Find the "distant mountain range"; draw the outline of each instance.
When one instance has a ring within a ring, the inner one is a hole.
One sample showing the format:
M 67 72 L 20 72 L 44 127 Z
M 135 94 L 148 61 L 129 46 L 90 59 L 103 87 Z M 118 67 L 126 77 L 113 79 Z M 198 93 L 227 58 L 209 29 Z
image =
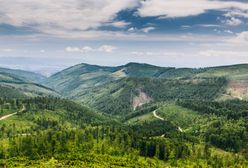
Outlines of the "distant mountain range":
M 38 73 L 31 72 L 22 70 L 10 69 L 4 68 L 0 68 L 0 71 L 1 73 L 5 73 L 16 76 L 20 79 L 31 82 L 36 83 L 40 83 L 46 80 L 46 77 Z
M 59 72 L 47 78 L 39 74 L 20 70 L 13 70 L 0 68 L 0 90 L 6 90 L 6 88 L 19 95 L 18 97 L 33 96 L 63 96 L 74 100 L 81 103 L 86 104 L 104 112 L 118 115 L 128 113 L 132 111 L 140 106 L 148 103 L 179 99 L 196 99 L 217 100 L 219 101 L 229 99 L 248 99 L 248 64 L 203 68 L 184 68 L 160 67 L 147 64 L 130 63 L 122 66 L 112 67 L 84 64 L 76 65 Z
M 24 71 L 22 70 L 14 70 L 10 69 L 0 68 L 0 97 L 9 98 L 24 98 L 28 97 L 47 96 L 60 96 L 60 94 L 56 92 L 56 91 L 42 85 L 40 84 L 46 80 L 46 77 L 36 73 Z

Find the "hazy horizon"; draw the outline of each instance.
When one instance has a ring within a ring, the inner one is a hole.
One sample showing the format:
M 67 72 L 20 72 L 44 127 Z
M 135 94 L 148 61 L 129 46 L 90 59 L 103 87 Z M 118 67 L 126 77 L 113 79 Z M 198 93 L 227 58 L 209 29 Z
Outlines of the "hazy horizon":
M 73 65 L 81 63 L 95 64 L 109 66 L 123 65 L 129 62 L 135 62 L 151 64 L 166 67 L 204 67 L 248 63 L 248 31 L 247 27 L 248 15 L 248 3 L 243 0 L 218 0 L 214 1 L 206 0 L 199 0 L 195 4 L 195 0 L 191 0 L 186 2 L 182 0 L 175 0 L 171 2 L 160 0 L 126 0 L 118 1 L 104 0 L 100 2 L 96 0 L 74 0 L 69 2 L 65 0 L 61 0 L 55 4 L 50 0 L 40 2 L 36 1 L 23 1 L 13 0 L 12 3 L 0 1 L 0 67 L 14 68 L 37 72 L 48 75 Z
M 57 0 L 0 0 L 0 145 L 0 167 L 39 167 L 44 168 L 61 167 L 132 168 L 152 168 L 193 167 L 197 168 L 222 167 L 248 167 L 248 0 Z
M 153 66 L 174 68 L 178 69 L 183 68 L 193 68 L 191 69 L 207 68 L 220 67 L 227 66 L 244 65 L 244 64 L 248 65 L 248 63 L 231 64 L 226 64 L 213 66 L 197 67 L 188 67 L 184 66 L 180 67 L 166 66 L 162 66 L 153 64 L 138 62 L 127 62 L 127 63 L 116 65 L 104 65 L 96 64 L 84 63 L 80 63 L 69 66 L 55 70 L 54 69 L 51 71 L 39 71 L 31 70 L 23 68 L 22 70 L 22 68 L 3 66 L 1 67 L 0 65 L 0 68 L 4 68 L 9 69 L 18 70 L 30 72 L 37 73 L 46 77 L 49 77 L 59 72 L 71 67 L 83 64 L 92 65 L 107 67 L 115 67 L 122 66 L 126 65 L 130 63 L 145 64 L 151 65 Z

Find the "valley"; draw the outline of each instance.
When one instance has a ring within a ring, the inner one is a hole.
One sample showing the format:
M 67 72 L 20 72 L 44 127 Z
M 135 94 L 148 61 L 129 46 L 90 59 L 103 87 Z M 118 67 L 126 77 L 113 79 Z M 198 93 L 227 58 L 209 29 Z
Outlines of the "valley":
M 248 168 L 248 0 L 57 0 L 0 0 L 0 168 Z
M 0 144 L 0 167 L 105 167 L 219 167 L 246 167 L 248 163 L 248 126 L 247 79 L 248 65 L 238 65 L 197 69 L 185 68 L 161 67 L 146 64 L 130 63 L 122 66 L 112 67 L 84 64 L 80 64 L 66 69 L 47 78 L 35 73 L 8 69 L 0 69 Z

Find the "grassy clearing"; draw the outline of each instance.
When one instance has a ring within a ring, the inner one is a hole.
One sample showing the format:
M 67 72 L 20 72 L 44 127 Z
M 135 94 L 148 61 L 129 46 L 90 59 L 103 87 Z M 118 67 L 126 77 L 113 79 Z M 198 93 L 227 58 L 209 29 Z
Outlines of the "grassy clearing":
M 139 116 L 135 117 L 125 122 L 128 124 L 132 124 L 130 125 L 135 124 L 141 124 L 145 122 L 150 122 L 151 121 L 158 120 L 153 116 L 152 112 Z

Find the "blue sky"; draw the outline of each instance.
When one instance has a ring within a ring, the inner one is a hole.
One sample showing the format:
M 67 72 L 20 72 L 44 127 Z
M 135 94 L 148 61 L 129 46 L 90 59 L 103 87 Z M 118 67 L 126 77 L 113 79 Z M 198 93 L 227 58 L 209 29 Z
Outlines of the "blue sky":
M 149 63 L 161 66 L 190 67 L 201 67 L 243 63 L 248 63 L 248 2 L 245 0 L 186 0 L 122 0 L 118 1 L 108 0 L 61 0 L 55 3 L 51 0 L 35 1 L 37 0 L 12 0 L 11 3 L 6 1 L 0 1 L 0 67 L 16 68 L 39 72 L 48 75 L 69 66 L 80 63 L 86 63 L 104 65 L 119 65 L 131 62 Z

